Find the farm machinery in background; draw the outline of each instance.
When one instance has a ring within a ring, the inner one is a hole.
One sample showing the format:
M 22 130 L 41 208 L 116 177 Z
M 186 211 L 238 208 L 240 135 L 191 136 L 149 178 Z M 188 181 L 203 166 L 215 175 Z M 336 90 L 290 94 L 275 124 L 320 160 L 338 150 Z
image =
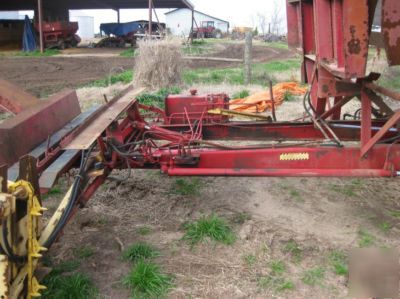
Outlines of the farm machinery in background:
M 79 27 L 78 22 L 57 21 L 55 22 L 44 22 L 42 30 L 43 32 L 44 42 L 45 48 L 57 48 L 62 50 L 66 48 L 75 47 L 81 42 L 81 38 L 77 34 Z M 36 30 L 39 31 L 39 27 L 37 23 L 35 26 Z
M 126 44 L 130 44 L 134 48 L 138 39 L 144 38 L 148 35 L 149 27 L 149 22 L 145 20 L 136 21 L 125 23 L 107 23 L 101 24 L 100 29 L 101 33 L 106 35 L 106 37 L 96 44 L 96 47 L 121 48 L 124 48 Z M 156 38 L 159 39 L 165 36 L 166 27 L 165 23 L 152 23 L 152 38 Z
M 201 22 L 200 26 L 194 28 L 192 33 L 194 38 L 221 38 L 222 36 L 222 32 L 218 29 L 215 26 L 215 22 L 213 21 L 204 21 L 202 22 Z
M 380 75 L 376 73 L 366 74 L 370 34 L 377 0 L 287 0 L 288 26 L 288 42 L 291 48 L 299 51 L 303 58 L 301 70 L 304 81 L 309 84 L 309 90 L 303 99 L 305 118 L 294 121 L 237 121 L 222 114 L 216 115 L 212 111 L 229 109 L 229 98 L 224 94 L 200 95 L 176 95 L 165 98 L 165 109 L 143 105 L 135 99 L 144 90 L 131 87 L 113 99 L 82 113 L 75 91 L 64 91 L 23 111 L 0 125 L 0 172 L 0 218 L 0 271 L 3 277 L 0 287 L 1 298 L 37 297 L 43 288 L 35 277 L 42 255 L 60 236 L 67 223 L 89 200 L 115 169 L 158 169 L 169 176 L 301 176 L 330 177 L 396 177 L 400 175 L 400 111 L 394 111 L 387 105 L 386 100 L 400 101 L 400 93 L 379 86 L 376 82 Z M 389 65 L 400 65 L 400 2 L 396 0 L 384 0 L 382 6 L 384 42 Z M 58 178 L 73 169 L 75 180 L 56 211 L 46 225 L 41 224 L 46 202 L 41 196 L 50 190 Z M 341 108 L 351 101 L 360 101 L 362 108 L 354 114 L 354 119 L 345 119 Z M 34 100 L 21 93 L 25 105 Z M 0 99 L 2 105 L 11 104 L 4 95 Z M 245 145 L 243 141 L 259 141 Z

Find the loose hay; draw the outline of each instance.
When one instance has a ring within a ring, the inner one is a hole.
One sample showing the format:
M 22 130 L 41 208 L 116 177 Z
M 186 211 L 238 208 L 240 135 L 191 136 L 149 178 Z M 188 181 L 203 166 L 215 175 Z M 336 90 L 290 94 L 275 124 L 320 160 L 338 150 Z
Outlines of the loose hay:
M 134 82 L 135 86 L 142 86 L 155 89 L 179 85 L 181 82 L 181 76 L 183 61 L 183 59 L 179 40 L 173 39 L 167 39 L 163 40 L 144 40 L 139 42 L 138 55 L 136 59 L 134 71 L 135 71 Z

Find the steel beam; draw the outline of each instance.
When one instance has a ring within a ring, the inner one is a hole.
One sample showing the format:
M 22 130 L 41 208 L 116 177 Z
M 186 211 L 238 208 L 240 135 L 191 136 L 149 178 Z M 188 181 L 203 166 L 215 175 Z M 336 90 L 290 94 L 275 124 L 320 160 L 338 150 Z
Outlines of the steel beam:
M 1 149 L 0 156 L 0 164 L 6 164 L 11 165 L 18 161 L 20 157 L 24 156 L 77 116 L 81 113 L 76 91 L 66 90 L 52 97 L 41 105 L 24 111 L 13 118 L 7 120 L 0 124 L 0 145 Z

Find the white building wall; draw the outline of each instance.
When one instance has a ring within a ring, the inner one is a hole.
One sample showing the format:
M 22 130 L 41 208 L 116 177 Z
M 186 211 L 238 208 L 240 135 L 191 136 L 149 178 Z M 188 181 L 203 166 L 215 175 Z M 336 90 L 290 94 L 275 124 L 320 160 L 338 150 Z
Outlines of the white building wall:
M 170 30 L 173 35 L 180 36 L 188 36 L 190 33 L 192 22 L 191 18 L 192 16 L 192 11 L 189 9 L 180 9 L 167 14 L 166 15 L 166 25 Z M 229 24 L 220 20 L 213 18 L 197 12 L 195 12 L 194 16 L 198 26 L 200 27 L 203 21 L 214 21 L 215 27 L 220 30 L 224 33 L 227 33 L 229 29 Z
M 7 20 L 15 20 L 19 19 L 19 12 L 17 11 L 3 11 L 5 12 L 0 12 L 0 19 Z

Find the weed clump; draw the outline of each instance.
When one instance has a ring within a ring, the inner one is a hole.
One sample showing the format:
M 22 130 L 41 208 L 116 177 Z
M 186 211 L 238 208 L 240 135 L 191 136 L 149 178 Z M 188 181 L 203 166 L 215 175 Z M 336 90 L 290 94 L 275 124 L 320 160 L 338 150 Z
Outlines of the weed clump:
M 174 182 L 171 187 L 171 193 L 184 196 L 194 196 L 199 195 L 201 186 L 201 182 L 200 179 L 196 178 L 187 179 L 181 178 L 177 178 Z
M 87 299 L 96 298 L 98 291 L 88 276 L 80 273 L 74 272 L 79 266 L 79 261 L 69 261 L 63 262 L 53 267 L 53 269 L 49 275 L 43 280 L 43 284 L 46 285 L 47 289 L 43 291 L 43 298 L 62 299 Z
M 131 271 L 123 280 L 124 285 L 131 289 L 132 293 L 132 298 L 159 298 L 165 295 L 172 286 L 172 277 L 168 275 L 162 273 L 159 266 L 150 262 L 144 260 L 140 260 L 136 264 Z
M 143 260 L 154 258 L 159 256 L 160 254 L 157 250 L 152 247 L 152 246 L 145 243 L 138 243 L 133 245 L 132 245 L 123 252 L 123 259 L 134 263 Z
M 199 243 L 208 240 L 210 240 L 228 245 L 231 245 L 235 242 L 236 238 L 235 234 L 225 220 L 215 215 L 209 215 L 211 216 L 204 217 L 194 222 L 187 224 L 185 227 L 186 232 L 183 239 L 189 241 L 190 245 L 194 246 Z

